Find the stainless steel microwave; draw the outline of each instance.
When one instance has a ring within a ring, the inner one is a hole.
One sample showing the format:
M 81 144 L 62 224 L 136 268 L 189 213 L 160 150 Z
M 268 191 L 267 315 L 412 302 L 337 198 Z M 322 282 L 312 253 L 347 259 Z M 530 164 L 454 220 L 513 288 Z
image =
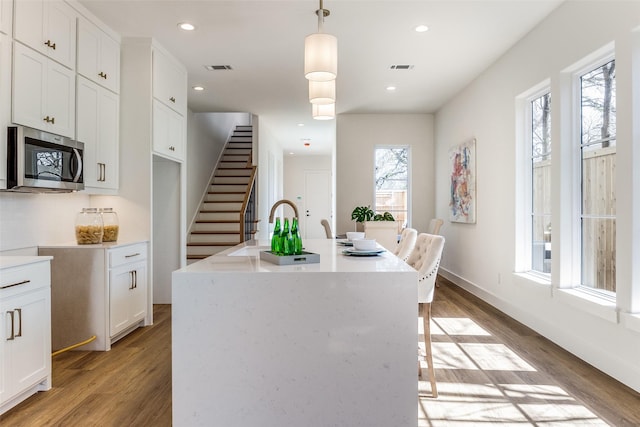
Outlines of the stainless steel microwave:
M 11 191 L 32 192 L 70 192 L 84 189 L 83 170 L 83 159 L 84 143 L 73 140 L 69 138 L 35 129 L 21 126 L 10 126 L 7 131 L 7 190 Z

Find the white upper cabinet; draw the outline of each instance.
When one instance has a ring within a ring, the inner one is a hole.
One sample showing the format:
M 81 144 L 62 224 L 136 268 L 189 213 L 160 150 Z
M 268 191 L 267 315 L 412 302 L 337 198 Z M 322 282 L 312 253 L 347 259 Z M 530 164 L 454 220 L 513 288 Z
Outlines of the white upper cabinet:
M 187 106 L 187 75 L 186 71 L 182 65 L 178 63 L 158 48 L 154 48 L 153 53 L 153 96 L 160 101 L 181 115 L 186 116 Z
M 185 117 L 172 110 L 158 100 L 153 99 L 153 148 L 154 152 L 168 158 L 180 161 L 184 161 L 186 148 L 185 137 Z
M 0 189 L 6 189 L 6 154 L 7 134 L 6 129 L 11 123 L 11 47 L 12 43 L 9 36 L 0 33 Z
M 89 192 L 96 192 L 91 189 L 104 189 L 117 190 L 119 181 L 118 157 L 119 101 L 119 96 L 79 75 L 77 87 L 77 140 L 85 144 L 84 157 L 84 173 L 85 189 Z
M 78 24 L 78 54 L 77 69 L 78 73 L 102 86 L 116 93 L 119 93 L 120 81 L 119 77 L 120 65 L 120 43 L 111 37 L 95 25 L 84 18 L 80 17 Z
M 76 23 L 77 13 L 68 4 L 58 0 L 20 0 L 15 2 L 14 38 L 71 69 L 75 69 L 76 49 Z
M 18 43 L 14 43 L 14 65 L 12 107 L 12 121 L 16 123 L 75 139 L 75 72 L 53 61 L 33 50 Z
M 0 32 L 8 35 L 12 35 L 12 12 L 13 0 L 0 0 Z

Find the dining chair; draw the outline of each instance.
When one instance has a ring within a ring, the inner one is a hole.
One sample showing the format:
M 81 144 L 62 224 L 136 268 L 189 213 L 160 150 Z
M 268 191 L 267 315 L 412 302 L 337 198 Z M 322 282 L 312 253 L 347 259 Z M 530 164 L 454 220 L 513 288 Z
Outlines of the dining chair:
M 414 248 L 407 261 L 408 264 L 418 271 L 418 299 L 419 311 L 423 319 L 426 360 L 428 365 L 429 378 L 431 385 L 432 395 L 435 399 L 438 395 L 432 353 L 430 323 L 431 319 L 431 304 L 433 300 L 435 287 L 435 282 L 444 246 L 445 241 L 444 237 L 425 233 L 420 233 L 417 238 Z M 420 378 L 423 374 L 418 361 L 418 372 Z
M 418 234 L 417 230 L 412 228 L 407 227 L 402 231 L 399 244 L 394 252 L 396 256 L 406 262 L 415 245 Z
M 443 224 L 444 220 L 437 218 L 435 218 L 430 221 L 429 226 L 429 234 L 438 235 L 440 229 Z
M 376 239 L 377 243 L 390 252 L 394 252 L 398 245 L 398 241 L 399 221 L 365 221 L 364 226 L 365 238 L 370 239 Z
M 324 228 L 327 240 L 328 239 L 333 239 L 333 235 L 332 232 L 331 227 L 327 219 L 322 219 L 321 222 L 321 224 Z

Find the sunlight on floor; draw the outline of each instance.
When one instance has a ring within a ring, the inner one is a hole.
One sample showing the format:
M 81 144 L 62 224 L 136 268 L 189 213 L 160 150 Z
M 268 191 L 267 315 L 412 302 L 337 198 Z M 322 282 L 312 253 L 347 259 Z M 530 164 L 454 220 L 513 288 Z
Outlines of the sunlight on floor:
M 545 381 L 535 367 L 526 361 L 507 345 L 498 341 L 472 320 L 467 318 L 433 318 L 431 327 L 433 355 L 439 394 L 437 400 L 430 397 L 430 386 L 426 374 L 419 383 L 419 426 L 470 426 L 499 424 L 503 426 L 521 426 L 525 425 L 546 426 L 608 425 L 561 388 Z M 422 358 L 424 354 L 424 343 L 420 341 L 421 367 L 426 369 L 426 364 Z M 419 319 L 419 333 L 423 334 L 422 319 Z

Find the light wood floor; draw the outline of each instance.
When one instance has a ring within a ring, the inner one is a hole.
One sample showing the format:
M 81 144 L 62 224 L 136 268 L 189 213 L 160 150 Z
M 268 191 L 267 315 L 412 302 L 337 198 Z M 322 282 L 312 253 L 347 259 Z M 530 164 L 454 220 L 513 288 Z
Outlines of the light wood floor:
M 640 426 L 640 395 L 573 356 L 547 340 L 443 279 L 439 279 L 440 284 L 433 307 L 433 348 L 439 391 L 438 399 L 430 398 L 426 372 L 419 386 L 417 424 L 421 426 L 477 426 L 481 425 L 558 426 L 595 425 Z M 154 308 L 154 325 L 138 330 L 114 345 L 110 352 L 67 352 L 55 357 L 53 363 L 53 390 L 36 395 L 0 417 L 0 426 L 171 426 L 171 349 L 170 306 L 157 304 Z

